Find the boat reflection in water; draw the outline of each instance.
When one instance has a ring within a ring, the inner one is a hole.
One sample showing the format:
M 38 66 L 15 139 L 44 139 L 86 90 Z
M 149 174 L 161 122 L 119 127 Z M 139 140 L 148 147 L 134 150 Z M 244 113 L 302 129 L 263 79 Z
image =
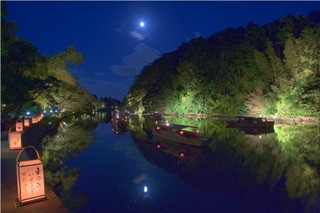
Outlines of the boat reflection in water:
M 184 160 L 188 161 L 192 161 L 200 157 L 205 156 L 209 153 L 210 153 L 210 149 L 203 147 L 198 147 L 185 145 L 174 143 L 169 142 L 171 141 L 160 140 L 157 138 L 153 138 L 152 142 L 155 148 L 171 156 Z
M 112 130 L 115 134 L 119 135 L 123 135 L 128 133 L 127 126 L 116 124 L 113 123 L 112 126 Z
M 274 131 L 274 121 L 269 121 L 265 118 L 248 117 L 244 117 L 240 116 L 235 119 L 237 120 L 231 120 L 227 121 L 227 128 L 234 128 L 238 129 L 248 135 L 260 135 L 264 134 L 273 133 Z
M 115 134 L 119 135 L 123 135 L 127 133 L 128 132 L 127 127 L 128 123 L 128 119 L 125 115 L 125 117 L 120 117 L 118 114 L 117 116 L 111 119 L 112 123 L 112 130 Z

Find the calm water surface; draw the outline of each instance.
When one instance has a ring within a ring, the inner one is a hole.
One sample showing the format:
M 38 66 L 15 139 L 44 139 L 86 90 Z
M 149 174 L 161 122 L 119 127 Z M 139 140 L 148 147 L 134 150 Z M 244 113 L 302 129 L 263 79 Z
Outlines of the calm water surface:
M 237 212 L 241 211 L 252 212 L 302 212 L 307 211 L 316 212 L 320 210 L 319 205 L 320 183 L 319 170 L 320 160 L 319 139 L 305 144 L 302 144 L 319 134 L 319 126 L 304 126 L 276 125 L 273 131 L 267 133 L 257 132 L 246 132 L 236 129 L 225 128 L 226 122 L 222 120 L 189 118 L 165 118 L 172 123 L 193 125 L 199 127 L 201 134 L 206 137 L 213 137 L 215 141 L 206 148 L 194 148 L 190 149 L 161 144 L 161 148 L 157 148 L 158 143 L 153 141 L 150 127 L 154 124 L 155 120 L 142 117 L 130 117 L 128 125 L 122 132 L 114 129 L 108 117 L 103 117 L 100 121 L 92 119 L 84 124 L 77 125 L 73 122 L 65 124 L 54 138 L 44 144 L 43 158 L 47 166 L 46 178 L 54 187 L 68 206 L 75 212 L 141 212 L 145 211 L 166 212 L 175 212 L 179 211 L 188 212 Z M 55 144 L 61 143 L 60 138 L 64 138 L 68 142 L 58 151 Z M 65 168 L 57 174 L 56 170 L 61 167 Z M 180 153 L 184 153 L 184 157 L 179 157 Z

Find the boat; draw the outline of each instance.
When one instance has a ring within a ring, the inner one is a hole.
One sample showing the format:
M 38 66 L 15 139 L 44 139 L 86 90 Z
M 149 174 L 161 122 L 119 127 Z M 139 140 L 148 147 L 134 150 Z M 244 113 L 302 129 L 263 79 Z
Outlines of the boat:
M 161 124 L 157 125 L 152 128 L 152 132 L 153 138 L 157 138 L 160 139 L 165 140 L 172 143 L 182 144 L 194 146 L 205 146 L 214 140 L 211 138 L 205 138 L 200 136 L 200 133 L 197 127 L 184 125 L 165 123 L 166 124 Z
M 236 128 L 245 130 L 246 129 L 254 129 L 258 130 L 265 129 L 273 129 L 274 123 L 274 121 L 269 121 L 265 118 L 258 117 L 240 116 L 239 116 L 235 118 L 237 119 L 235 120 L 231 120 L 227 121 L 227 128 Z

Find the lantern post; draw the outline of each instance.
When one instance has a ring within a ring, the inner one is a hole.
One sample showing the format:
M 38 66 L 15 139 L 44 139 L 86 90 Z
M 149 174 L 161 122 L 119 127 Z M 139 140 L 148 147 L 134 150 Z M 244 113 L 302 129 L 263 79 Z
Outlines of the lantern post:
M 32 146 L 27 146 L 20 151 L 16 159 L 17 187 L 18 185 L 18 199 L 20 204 L 24 204 L 39 201 L 45 199 L 45 192 L 44 177 L 43 164 L 40 159 L 40 156 L 37 150 Z M 28 160 L 20 161 L 19 159 L 21 154 L 28 148 L 30 148 L 34 150 L 37 156 L 37 159 Z

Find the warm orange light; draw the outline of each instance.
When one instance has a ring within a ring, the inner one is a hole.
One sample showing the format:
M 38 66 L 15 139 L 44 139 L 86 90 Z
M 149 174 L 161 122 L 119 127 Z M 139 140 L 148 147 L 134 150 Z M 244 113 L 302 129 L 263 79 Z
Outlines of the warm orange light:
M 25 127 L 29 127 L 30 126 L 30 122 L 28 118 L 25 118 L 24 121 L 24 125 Z
M 32 117 L 31 120 L 32 123 L 37 123 L 38 121 L 36 117 Z
M 17 183 L 18 187 L 18 194 L 19 202 L 23 204 L 32 202 L 40 200 L 45 198 L 45 191 L 44 178 L 43 165 L 40 159 L 39 153 L 37 151 L 33 146 L 29 146 L 22 149 L 17 157 L 16 162 Z M 20 154 L 27 148 L 33 148 L 37 155 L 38 159 L 31 160 L 19 161 Z
M 11 127 L 9 130 L 8 140 L 9 142 L 9 148 L 10 150 L 14 150 L 21 149 L 22 147 L 21 132 L 17 131 L 15 132 L 11 132 Z
M 23 125 L 22 121 L 17 121 L 16 124 L 16 131 L 20 131 L 19 132 L 23 131 Z
M 196 132 L 197 133 L 201 132 L 197 129 Z

